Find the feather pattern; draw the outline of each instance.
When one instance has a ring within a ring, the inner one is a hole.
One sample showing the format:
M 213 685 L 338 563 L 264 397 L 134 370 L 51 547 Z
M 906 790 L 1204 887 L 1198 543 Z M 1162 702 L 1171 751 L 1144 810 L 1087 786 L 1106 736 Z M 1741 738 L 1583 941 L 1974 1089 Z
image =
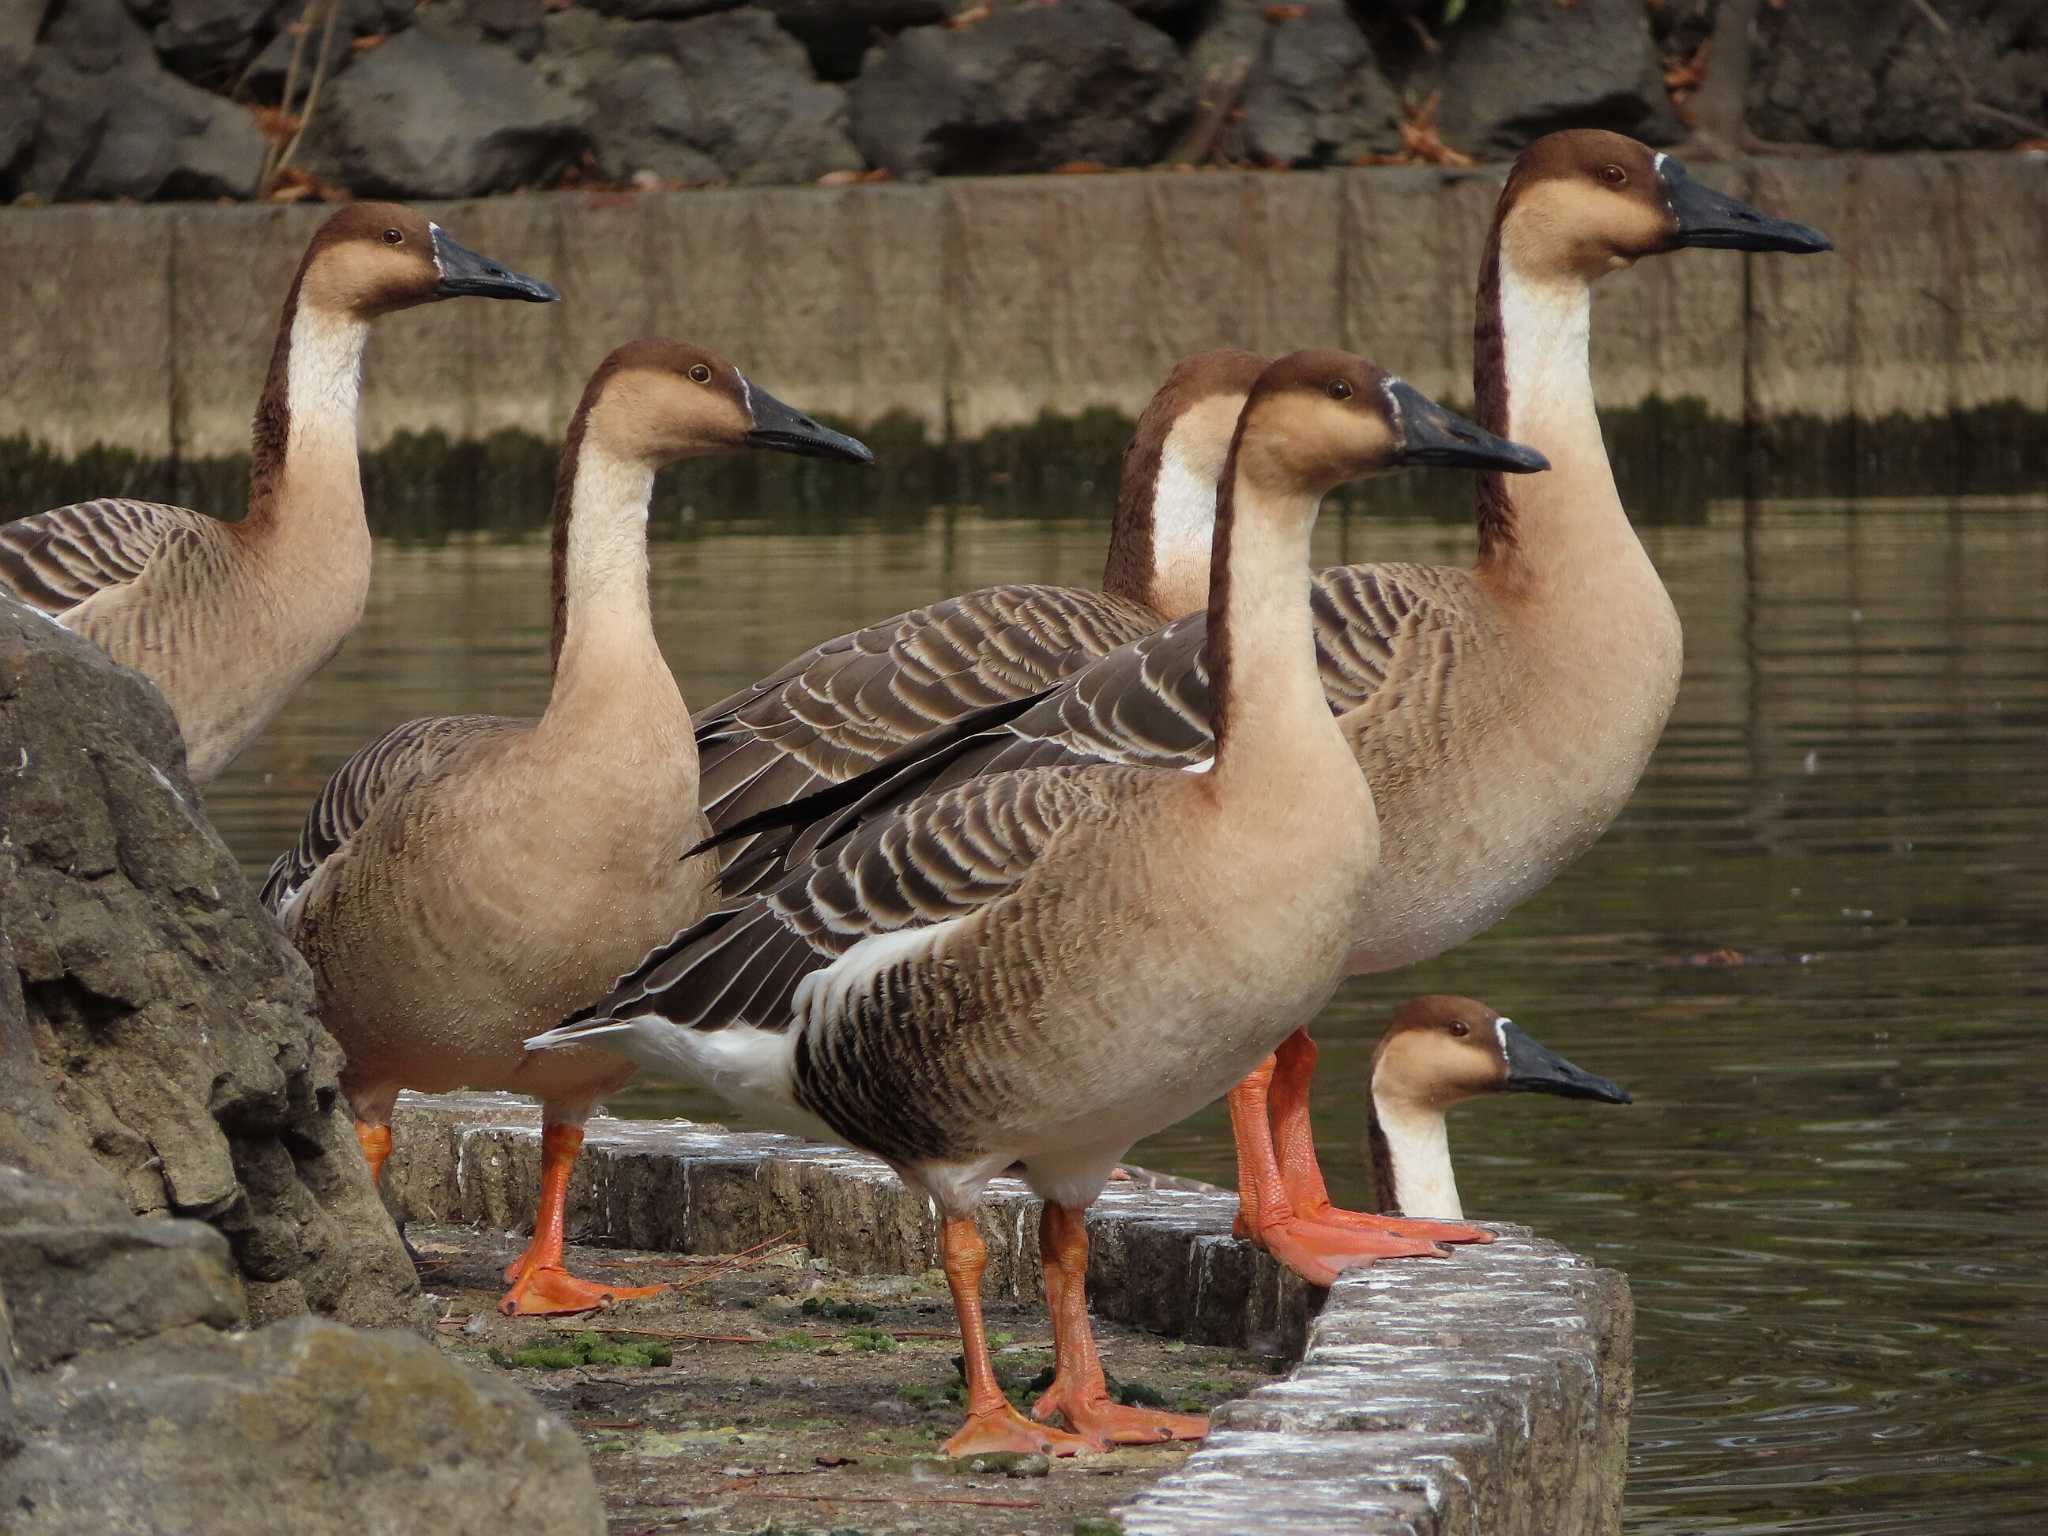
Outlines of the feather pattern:
M 1036 694 L 1093 659 L 1158 627 L 1159 615 L 1129 599 L 1083 589 L 1010 584 L 949 598 L 824 642 L 795 658 L 769 677 L 713 706 L 696 721 L 705 813 L 721 831 L 822 787 L 854 778 L 929 733 L 978 709 Z
M 160 555 L 173 559 L 182 535 L 203 539 L 212 520 L 184 508 L 123 498 L 102 498 L 56 508 L 0 525 L 0 585 L 25 604 L 56 617 L 104 590 L 133 582 Z
M 342 849 L 367 822 L 381 799 L 431 773 L 473 744 L 532 730 L 533 721 L 482 715 L 419 718 L 401 725 L 353 753 L 328 780 L 310 810 L 296 845 L 274 861 L 259 898 L 270 911 L 282 916 L 327 860 Z
M 833 795 L 792 803 L 760 824 L 764 834 L 777 822 L 791 829 L 731 858 L 720 880 L 728 898 L 757 891 L 852 829 L 918 796 L 990 774 L 1093 762 L 1199 771 L 1213 756 L 1209 675 L 1203 658 L 1208 616 L 1196 613 L 1110 652 L 1050 688 L 1029 708 L 978 733 L 938 732 L 892 755 Z M 1409 674 L 1435 654 L 1429 636 L 1459 629 L 1471 607 L 1458 590 L 1471 584 L 1464 571 L 1410 564 L 1337 566 L 1314 577 L 1311 604 L 1320 676 L 1333 713 L 1346 715 L 1376 702 L 1391 678 L 1403 693 Z

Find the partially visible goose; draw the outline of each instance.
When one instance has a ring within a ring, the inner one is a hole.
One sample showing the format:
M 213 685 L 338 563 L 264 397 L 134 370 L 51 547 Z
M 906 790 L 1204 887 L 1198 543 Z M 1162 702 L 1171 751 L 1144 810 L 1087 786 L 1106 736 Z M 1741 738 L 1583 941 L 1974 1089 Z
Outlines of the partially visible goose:
M 705 812 L 717 833 L 817 788 L 851 779 L 928 732 L 982 707 L 1029 697 L 1099 656 L 1206 605 L 1217 477 L 1246 394 L 1267 360 L 1237 350 L 1195 353 L 1178 364 L 1142 413 L 1125 455 L 1101 591 L 1013 582 L 952 597 L 826 640 L 697 716 Z M 742 837 L 723 846 L 721 859 L 735 860 L 748 846 Z
M 932 1197 L 942 1214 L 941 1251 L 961 1324 L 969 1391 L 967 1424 L 946 1443 L 953 1454 L 1000 1449 L 1078 1450 L 1203 1434 L 1205 1421 L 1110 1403 L 1087 1319 L 1085 1211 L 1128 1146 L 1219 1095 L 1328 999 L 1351 943 L 1350 912 L 1374 877 L 1378 841 L 1370 791 L 1326 703 L 1315 667 L 1306 562 L 1320 498 L 1336 484 L 1414 461 L 1533 471 L 1542 458 L 1458 420 L 1357 357 L 1314 351 L 1285 358 L 1261 373 L 1240 416 L 1216 512 L 1206 651 L 1216 702 L 1216 753 L 1208 773 L 1098 765 L 978 779 L 870 824 L 759 898 L 723 910 L 656 951 L 582 1020 L 530 1040 L 535 1050 L 606 1045 L 655 1070 L 703 1081 L 762 1118 L 874 1151 Z M 977 1292 L 986 1254 L 972 1215 L 985 1182 L 1015 1162 L 1046 1203 L 1040 1237 L 1056 1343 L 1056 1378 L 1036 1411 L 1065 1418 L 1072 1434 L 1029 1423 L 1011 1408 L 991 1373 Z
M 543 1102 L 543 1183 L 532 1244 L 510 1270 L 504 1312 L 581 1311 L 608 1299 L 647 1291 L 587 1284 L 562 1269 L 564 1203 L 571 1169 L 593 1104 L 630 1076 L 630 1065 L 598 1050 L 527 1055 L 521 1041 L 578 1007 L 710 905 L 710 861 L 683 857 L 704 833 L 689 715 L 655 638 L 648 601 L 646 526 L 656 470 L 680 459 L 755 448 L 871 463 L 868 449 L 779 403 L 719 356 L 684 344 L 643 340 L 618 349 L 593 375 L 572 420 L 558 470 L 553 511 L 553 691 L 540 720 L 471 715 L 413 720 L 359 751 L 328 782 L 295 849 L 274 864 L 262 896 L 314 970 L 322 1018 L 347 1055 L 342 1079 L 372 1171 L 379 1172 L 391 1146 L 390 1113 L 400 1089 L 491 1088 L 535 1095 Z
M 362 615 L 372 555 L 358 468 L 357 415 L 361 359 L 371 323 L 385 314 L 460 295 L 545 302 L 558 298 L 554 289 L 468 250 L 423 216 L 400 205 L 359 202 L 332 215 L 313 236 L 286 298 L 253 428 L 248 515 L 232 523 L 164 504 L 111 497 L 75 504 L 0 525 L 0 587 L 149 677 L 166 697 L 184 737 L 191 779 L 202 786 L 232 763 L 305 680 L 332 656 Z
M 1617 1084 L 1584 1071 L 1535 1040 L 1498 1011 L 1469 997 L 1439 995 L 1413 998 L 1398 1009 L 1374 1051 L 1367 1103 L 1367 1143 L 1380 1213 L 1453 1221 L 1463 1217 L 1450 1156 L 1445 1111 L 1473 1096 L 1503 1092 L 1532 1092 L 1626 1104 L 1632 1096 Z M 1275 1138 L 1283 1144 L 1309 1133 L 1307 1106 L 1310 1058 L 1305 1062 L 1282 1046 L 1272 1097 Z
M 1384 563 L 1333 568 L 1316 577 L 1315 634 L 1325 692 L 1376 795 L 1383 845 L 1382 868 L 1352 913 L 1351 974 L 1379 973 L 1430 958 L 1487 929 L 1595 842 L 1632 794 L 1674 704 L 1683 654 L 1679 618 L 1621 503 L 1604 447 L 1588 369 L 1591 283 L 1635 260 L 1689 247 L 1806 254 L 1831 248 L 1819 232 L 1760 212 L 1692 180 L 1677 161 L 1618 134 L 1589 130 L 1554 133 L 1529 146 L 1511 169 L 1485 249 L 1475 308 L 1475 398 L 1486 430 L 1531 445 L 1551 459 L 1553 472 L 1525 479 L 1482 474 L 1477 494 L 1478 560 L 1469 568 Z M 906 796 L 1017 767 L 1102 762 L 1197 768 L 1212 756 L 1204 615 L 1194 615 L 1087 666 L 1022 713 L 976 737 L 957 730 L 928 751 L 913 747 L 874 775 L 874 787 L 855 805 L 786 806 L 792 863 Z M 1343 1249 L 1328 1228 L 1426 1232 L 1414 1224 L 1333 1206 L 1307 1137 L 1275 1149 L 1264 1084 L 1252 1079 L 1230 1101 L 1241 1175 L 1242 1232 L 1312 1280 L 1327 1282 Z M 764 854 L 731 871 L 737 889 L 763 877 Z

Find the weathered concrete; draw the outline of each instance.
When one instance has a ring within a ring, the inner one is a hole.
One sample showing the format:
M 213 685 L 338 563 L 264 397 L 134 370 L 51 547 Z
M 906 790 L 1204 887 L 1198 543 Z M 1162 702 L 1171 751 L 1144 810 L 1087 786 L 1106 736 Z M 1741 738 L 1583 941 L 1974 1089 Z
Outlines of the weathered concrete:
M 1177 357 L 1209 345 L 1354 347 L 1453 401 L 1469 395 L 1471 288 L 1501 172 L 1403 167 L 1283 174 L 1236 172 L 964 179 L 912 186 L 523 196 L 431 207 L 464 242 L 558 282 L 566 302 L 540 310 L 459 301 L 383 321 L 369 350 L 363 433 L 373 449 L 401 433 L 439 430 L 460 441 L 508 428 L 557 437 L 591 366 L 615 345 L 644 333 L 680 334 L 729 354 L 765 385 L 814 410 L 859 424 L 906 412 L 934 439 L 970 440 L 992 429 L 1099 406 L 1134 415 Z M 1729 421 L 1789 415 L 1872 423 L 2007 402 L 2048 408 L 2048 317 L 2027 286 L 2048 236 L 2048 157 L 2005 154 L 1780 160 L 1697 168 L 1713 183 L 1831 232 L 1839 252 L 1814 259 L 1687 252 L 1608 279 L 1598 288 L 1595 381 L 1608 408 L 1692 398 Z M 188 206 L 0 210 L 0 289 L 11 323 L 0 342 L 0 436 L 19 434 L 68 454 L 95 443 L 191 458 L 242 452 L 285 282 L 321 210 Z
M 1516 1227 L 1498 1226 L 1496 1243 L 1439 1261 L 1381 1265 L 1342 1280 L 1323 1297 L 1228 1233 L 1236 1200 L 1221 1190 L 1111 1188 L 1091 1213 L 1090 1297 L 1098 1315 L 1201 1342 L 1242 1345 L 1299 1358 L 1291 1374 L 1218 1411 L 1214 1436 L 1186 1465 L 1118 1513 L 1133 1536 L 1265 1529 L 1289 1519 L 1305 1530 L 1433 1536 L 1479 1529 L 1496 1536 L 1618 1532 L 1632 1374 L 1632 1308 L 1626 1281 Z M 935 1226 L 928 1208 L 874 1158 L 772 1135 L 732 1133 L 689 1123 L 599 1119 L 592 1121 L 571 1194 L 570 1226 L 588 1240 L 641 1248 L 725 1253 L 788 1236 L 847 1272 L 920 1272 L 936 1263 Z M 386 1188 L 410 1218 L 519 1230 L 530 1223 L 539 1161 L 538 1111 L 523 1099 L 482 1094 L 400 1100 Z M 991 1294 L 1037 1295 L 1036 1202 L 1018 1182 L 997 1180 L 983 1211 Z

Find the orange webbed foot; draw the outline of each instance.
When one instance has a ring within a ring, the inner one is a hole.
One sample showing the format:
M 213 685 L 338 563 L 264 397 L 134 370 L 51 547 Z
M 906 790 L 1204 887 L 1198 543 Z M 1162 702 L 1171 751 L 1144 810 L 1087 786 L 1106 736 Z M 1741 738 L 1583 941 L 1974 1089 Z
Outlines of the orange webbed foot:
M 1000 1407 L 970 1414 L 961 1428 L 941 1446 L 945 1455 L 956 1458 L 998 1452 L 1038 1453 L 1060 1457 L 1099 1452 L 1104 1446 L 1090 1438 L 1032 1422 L 1006 1402 Z
M 1494 1234 L 1480 1227 L 1456 1222 L 1388 1216 L 1325 1205 L 1304 1211 L 1302 1218 L 1315 1224 L 1352 1230 L 1392 1234 L 1439 1244 L 1486 1244 L 1494 1241 Z
M 1036 1402 L 1032 1415 L 1042 1421 L 1058 1416 L 1071 1429 L 1103 1449 L 1115 1444 L 1136 1445 L 1205 1439 L 1209 1428 L 1207 1416 L 1181 1414 L 1117 1404 L 1103 1391 L 1088 1392 L 1070 1388 L 1057 1381 Z
M 1345 1269 L 1365 1267 L 1382 1258 L 1448 1257 L 1448 1251 L 1426 1241 L 1396 1234 L 1336 1226 L 1325 1226 L 1294 1217 L 1237 1233 L 1272 1254 L 1277 1260 L 1312 1284 L 1328 1287 Z
M 498 1304 L 498 1310 L 506 1316 L 536 1316 L 572 1314 L 592 1311 L 619 1300 L 644 1298 L 668 1291 L 667 1285 L 625 1286 L 594 1283 L 572 1276 L 561 1266 L 536 1266 L 514 1277 L 513 1284 Z

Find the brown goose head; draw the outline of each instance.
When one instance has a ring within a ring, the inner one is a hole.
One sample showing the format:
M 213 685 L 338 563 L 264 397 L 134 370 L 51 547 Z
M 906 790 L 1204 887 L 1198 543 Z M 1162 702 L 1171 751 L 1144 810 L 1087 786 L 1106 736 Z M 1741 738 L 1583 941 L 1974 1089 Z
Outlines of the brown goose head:
M 1499 437 L 1440 406 L 1409 385 L 1358 356 L 1334 351 L 1303 351 L 1278 360 L 1260 375 L 1242 412 L 1237 431 L 1238 474 L 1283 496 L 1321 496 L 1339 484 L 1407 466 L 1461 468 L 1526 473 L 1548 469 L 1548 460 L 1534 450 Z
M 657 466 L 686 458 L 739 451 L 762 450 L 872 464 L 873 453 L 859 441 L 824 426 L 755 385 L 730 361 L 690 343 L 642 339 L 617 349 L 601 364 L 588 385 L 571 436 L 601 435 L 611 452 Z
M 1798 253 L 1830 251 L 1832 243 L 1817 230 L 1766 214 L 1690 178 L 1681 162 L 1628 137 L 1608 131 L 1586 129 L 1555 132 L 1533 142 L 1516 161 L 1501 199 L 1499 217 L 1503 250 L 1526 273 L 1567 272 L 1590 279 L 1643 257 L 1691 247 Z
M 393 203 L 354 203 L 329 216 L 309 244 L 299 285 L 301 302 L 367 319 L 442 299 L 468 296 L 552 303 L 560 297 L 549 284 L 514 271 L 458 243 L 418 211 Z
M 1455 996 L 1425 996 L 1408 1001 L 1396 1013 L 1374 1053 L 1371 1086 L 1375 1099 L 1439 1111 L 1474 1095 L 1507 1091 L 1530 1091 L 1616 1103 L 1631 1103 L 1630 1093 L 1609 1080 L 1587 1073 L 1530 1037 L 1492 1007 L 1470 998 Z
M 1180 361 L 1143 411 L 1123 460 L 1118 501 L 1103 582 L 1104 591 L 1133 601 L 1173 618 L 1205 606 L 1217 487 L 1241 410 L 1267 359 L 1239 350 L 1218 350 L 1194 354 Z

